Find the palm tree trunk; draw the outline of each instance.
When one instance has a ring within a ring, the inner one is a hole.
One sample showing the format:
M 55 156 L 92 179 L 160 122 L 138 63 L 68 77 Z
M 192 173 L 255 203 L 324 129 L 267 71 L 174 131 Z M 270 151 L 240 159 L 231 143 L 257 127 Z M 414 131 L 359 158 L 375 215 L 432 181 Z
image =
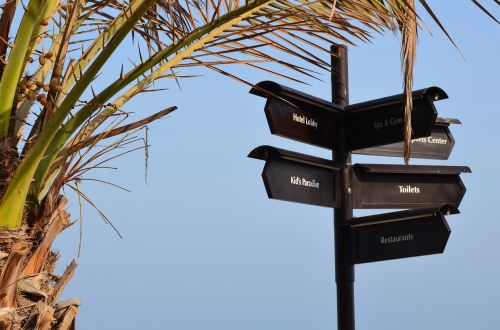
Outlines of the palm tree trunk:
M 51 251 L 51 244 L 60 233 L 71 225 L 68 219 L 69 215 L 65 210 L 66 198 L 62 196 L 48 197 L 43 204 L 43 209 L 26 211 L 23 217 L 23 224 L 19 230 L 0 230 L 0 329 L 75 329 L 75 320 L 80 302 L 75 298 L 64 301 L 58 301 L 59 296 L 73 275 L 76 268 L 76 262 L 72 261 L 63 274 L 59 276 L 53 275 L 58 256 L 56 252 Z M 0 144 L 0 199 L 18 163 L 18 154 L 8 139 L 4 139 Z

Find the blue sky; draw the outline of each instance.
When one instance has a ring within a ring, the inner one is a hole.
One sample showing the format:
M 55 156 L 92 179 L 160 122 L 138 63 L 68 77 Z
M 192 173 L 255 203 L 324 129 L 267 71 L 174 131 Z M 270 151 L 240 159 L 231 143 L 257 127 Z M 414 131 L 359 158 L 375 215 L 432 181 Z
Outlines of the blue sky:
M 336 296 L 334 278 L 333 213 L 331 209 L 267 199 L 261 176 L 263 162 L 247 158 L 248 152 L 257 146 L 265 144 L 328 158 L 329 151 L 270 135 L 263 109 L 265 100 L 249 94 L 247 86 L 210 72 L 206 76 L 183 82 L 181 93 L 173 84 L 171 90 L 148 95 L 147 99 L 131 103 L 129 109 L 137 112 L 158 110 L 173 104 L 180 108 L 167 118 L 150 125 L 149 184 L 144 184 L 144 154 L 137 152 L 115 161 L 118 173 L 95 173 L 94 177 L 105 178 L 131 189 L 132 194 L 97 184 L 87 184 L 83 187 L 124 235 L 123 241 L 89 208 L 85 209 L 83 247 L 77 272 L 63 297 L 79 296 L 83 302 L 77 323 L 81 329 L 157 329 L 190 330 L 200 329 L 323 330 L 336 328 Z M 464 124 L 451 127 L 456 143 L 449 161 L 412 160 L 412 164 L 468 165 L 474 173 L 462 175 L 467 191 L 460 208 L 462 213 L 448 218 L 452 232 L 444 254 L 360 265 L 356 267 L 356 321 L 359 329 L 455 329 L 495 329 L 499 324 L 500 224 L 496 207 L 500 204 L 499 151 L 500 35 L 498 26 L 466 1 L 459 4 L 431 3 L 464 54 L 465 61 L 427 16 L 432 36 L 424 30 L 420 33 L 414 83 L 415 89 L 436 85 L 445 90 L 450 98 L 436 103 L 440 116 L 458 118 Z M 402 84 L 399 57 L 399 41 L 394 35 L 376 36 L 372 43 L 349 48 L 350 102 L 354 103 L 400 93 Z M 251 83 L 271 79 L 325 99 L 330 99 L 329 75 L 325 73 L 322 82 L 311 80 L 305 86 L 260 73 L 242 71 Z M 76 225 L 64 232 L 56 245 L 62 250 L 61 269 L 77 254 L 78 229 Z M 402 164 L 402 159 L 354 156 L 353 162 L 381 162 Z M 71 202 L 73 219 L 78 219 L 77 200 Z M 499 17 L 498 6 L 491 10 Z

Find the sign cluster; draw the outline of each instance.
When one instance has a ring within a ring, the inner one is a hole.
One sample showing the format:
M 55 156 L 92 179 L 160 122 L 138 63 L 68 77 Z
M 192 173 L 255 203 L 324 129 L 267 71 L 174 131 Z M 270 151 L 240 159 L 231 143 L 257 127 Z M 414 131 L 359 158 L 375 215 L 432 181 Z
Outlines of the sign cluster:
M 450 232 L 445 216 L 456 213 L 466 190 L 459 174 L 472 172 L 465 166 L 440 166 L 361 164 L 348 165 L 349 194 L 341 195 L 341 174 L 346 165 L 340 165 L 333 161 L 269 146 L 259 146 L 249 153 L 249 157 L 266 161 L 262 176 L 269 198 L 334 208 L 369 209 L 407 209 L 402 211 L 349 219 L 342 225 L 349 226 L 352 245 L 350 258 L 354 264 L 440 253 L 444 251 Z M 267 98 L 265 113 L 272 134 L 332 150 L 343 150 L 358 154 L 385 156 L 401 156 L 403 148 L 404 94 L 396 95 L 344 107 L 269 81 L 264 81 L 254 86 L 250 93 Z M 413 103 L 411 156 L 418 158 L 447 160 L 453 148 L 455 142 L 448 127 L 452 124 L 460 124 L 459 120 L 439 118 L 433 102 L 447 98 L 446 92 L 437 87 L 431 87 L 413 92 Z

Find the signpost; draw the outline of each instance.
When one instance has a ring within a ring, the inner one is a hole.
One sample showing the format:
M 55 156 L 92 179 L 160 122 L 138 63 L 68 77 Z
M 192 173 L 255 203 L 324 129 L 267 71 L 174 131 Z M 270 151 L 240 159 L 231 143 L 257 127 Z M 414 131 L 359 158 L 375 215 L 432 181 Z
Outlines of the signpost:
M 344 46 L 332 46 L 332 103 L 273 82 L 265 81 L 254 86 L 250 93 L 267 98 L 265 112 L 271 133 L 302 142 L 333 150 L 333 161 L 268 146 L 261 146 L 250 152 L 249 157 L 266 161 L 262 175 L 269 198 L 334 208 L 335 276 L 337 287 L 338 330 L 354 330 L 354 264 L 442 253 L 451 232 L 444 215 L 456 214 L 466 190 L 459 174 L 472 172 L 467 166 L 414 166 L 367 164 L 351 164 L 351 153 L 385 156 L 401 156 L 403 148 L 404 98 L 401 94 L 348 106 L 347 50 Z M 413 101 L 411 157 L 434 159 L 448 159 L 455 142 L 448 127 L 451 124 L 460 124 L 459 120 L 437 118 L 437 112 L 432 102 L 447 98 L 446 93 L 437 86 L 412 92 Z M 352 209 L 409 209 L 402 211 L 354 218 Z

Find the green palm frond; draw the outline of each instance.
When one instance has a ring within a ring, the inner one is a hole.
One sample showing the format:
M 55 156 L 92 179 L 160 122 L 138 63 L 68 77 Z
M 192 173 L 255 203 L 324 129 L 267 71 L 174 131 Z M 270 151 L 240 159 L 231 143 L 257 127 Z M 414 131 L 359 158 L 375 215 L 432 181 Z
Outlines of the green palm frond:
M 17 2 L 12 0 L 4 8 L 0 20 L 0 58 L 5 59 L 6 67 L 0 66 L 0 139 L 6 139 L 13 148 L 20 150 L 20 164 L 5 190 L 0 192 L 0 227 L 18 227 L 22 220 L 25 205 L 43 203 L 47 194 L 57 194 L 67 181 L 68 167 L 83 148 L 88 152 L 89 144 L 118 132 L 123 133 L 135 126 L 121 126 L 121 131 L 103 125 L 121 115 L 128 101 L 141 95 L 160 79 L 181 79 L 183 69 L 207 68 L 245 83 L 245 79 L 230 72 L 233 65 L 242 65 L 300 82 L 306 77 L 318 79 L 320 71 L 329 70 L 329 45 L 334 42 L 352 44 L 369 41 L 372 33 L 402 31 L 402 63 L 405 93 L 411 90 L 412 70 L 416 47 L 417 24 L 422 24 L 413 0 L 257 0 L 242 2 L 235 0 L 136 0 L 129 2 L 91 0 L 71 0 L 61 4 L 56 0 L 31 0 L 23 14 L 14 43 L 9 44 L 9 33 Z M 132 41 L 137 50 L 136 63 L 128 70 L 122 69 L 118 77 L 111 79 L 98 75 L 109 65 L 108 61 L 124 41 Z M 450 36 L 425 0 L 419 0 L 420 4 L 444 32 Z M 104 81 L 104 88 L 95 92 L 91 85 L 94 80 Z M 471 0 L 480 9 L 496 20 L 477 0 Z M 411 105 L 408 101 L 406 121 L 410 123 Z M 408 126 L 407 140 L 411 137 Z M 50 20 L 52 28 L 46 29 Z

